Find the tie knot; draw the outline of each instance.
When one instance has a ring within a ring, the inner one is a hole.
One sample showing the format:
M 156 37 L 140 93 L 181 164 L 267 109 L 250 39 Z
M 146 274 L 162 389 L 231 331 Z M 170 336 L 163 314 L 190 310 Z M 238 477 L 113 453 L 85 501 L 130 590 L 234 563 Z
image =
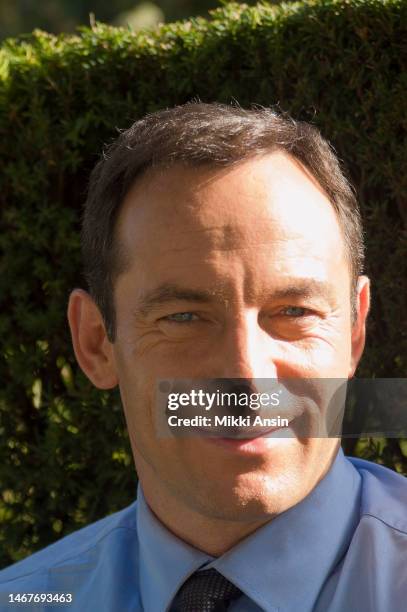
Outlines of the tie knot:
M 241 595 L 242 591 L 227 579 L 215 569 L 209 569 L 195 572 L 184 584 L 179 591 L 174 601 L 171 612 L 221 612 L 227 609 L 230 602 Z

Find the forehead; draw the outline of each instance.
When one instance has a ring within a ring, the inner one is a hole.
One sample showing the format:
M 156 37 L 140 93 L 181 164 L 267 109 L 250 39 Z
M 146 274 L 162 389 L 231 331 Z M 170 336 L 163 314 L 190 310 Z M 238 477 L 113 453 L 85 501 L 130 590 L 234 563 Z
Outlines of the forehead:
M 337 252 L 342 256 L 344 249 L 343 237 L 336 213 L 321 187 L 300 163 L 283 153 L 276 152 L 222 169 L 188 167 L 175 165 L 169 169 L 157 169 L 146 173 L 128 193 L 122 206 L 116 228 L 116 238 L 129 259 L 145 256 L 153 250 L 157 256 L 165 257 L 171 251 L 188 253 L 243 249 L 272 247 L 275 253 L 289 247 L 292 254 L 297 248 L 302 254 L 328 255 Z

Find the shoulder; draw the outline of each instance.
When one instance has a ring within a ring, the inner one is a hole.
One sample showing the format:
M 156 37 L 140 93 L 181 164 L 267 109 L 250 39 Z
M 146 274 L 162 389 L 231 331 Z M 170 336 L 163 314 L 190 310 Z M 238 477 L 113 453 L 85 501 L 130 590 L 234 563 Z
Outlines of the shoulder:
M 405 568 L 407 564 L 407 479 L 387 468 L 364 460 L 348 458 L 360 476 L 360 490 L 358 507 L 359 515 L 345 555 L 333 574 L 332 581 L 337 580 L 329 610 L 368 610 L 372 612 L 381 612 L 385 610 L 404 611 L 407 594 L 405 579 Z
M 10 587 L 22 583 L 27 588 L 30 584 L 38 590 L 48 584 L 47 578 L 50 572 L 64 567 L 81 568 L 89 567 L 89 562 L 94 568 L 98 563 L 98 559 L 106 549 L 114 549 L 118 547 L 123 538 L 128 541 L 129 533 L 136 540 L 136 501 L 126 508 L 85 527 L 65 537 L 41 550 L 1 571 L 0 572 L 0 586 L 4 588 L 7 583 Z
M 370 519 L 381 522 L 384 526 L 403 535 L 407 536 L 407 478 L 383 466 L 365 460 L 348 457 L 349 460 L 361 476 L 362 482 L 360 506 L 360 518 Z

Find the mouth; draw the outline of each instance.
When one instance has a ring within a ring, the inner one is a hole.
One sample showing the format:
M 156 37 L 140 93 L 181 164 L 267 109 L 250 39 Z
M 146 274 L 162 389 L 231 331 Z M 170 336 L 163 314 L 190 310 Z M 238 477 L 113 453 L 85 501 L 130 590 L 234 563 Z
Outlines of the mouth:
M 221 431 L 215 432 L 208 432 L 208 430 L 202 432 L 202 437 L 211 444 L 227 450 L 247 454 L 256 454 L 264 452 L 270 447 L 275 445 L 277 440 L 288 439 L 296 439 L 295 428 L 295 424 L 297 417 L 288 418 L 288 425 L 280 426 L 256 428 L 252 427 L 241 428 L 237 431 L 227 433 L 224 427 Z

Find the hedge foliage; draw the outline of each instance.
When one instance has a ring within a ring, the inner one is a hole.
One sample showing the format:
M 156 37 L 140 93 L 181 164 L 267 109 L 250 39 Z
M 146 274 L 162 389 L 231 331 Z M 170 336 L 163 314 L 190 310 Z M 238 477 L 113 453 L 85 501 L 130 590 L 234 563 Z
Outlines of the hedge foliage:
M 405 144 L 407 81 L 406 65 L 407 5 L 405 0 L 323 0 L 278 6 L 223 5 L 206 20 L 199 18 L 163 26 L 137 34 L 100 24 L 71 36 L 53 36 L 41 31 L 5 43 L 0 53 L 1 265 L 0 284 L 0 416 L 0 533 L 1 565 L 5 565 L 87 523 L 127 505 L 135 494 L 136 479 L 118 395 L 94 391 L 75 364 L 65 314 L 69 290 L 83 283 L 80 264 L 79 221 L 88 175 L 104 144 L 144 113 L 199 97 L 203 101 L 238 101 L 242 105 L 278 105 L 298 118 L 314 122 L 333 143 L 357 188 L 366 228 L 368 249 L 367 271 L 373 280 L 373 307 L 369 324 L 369 342 L 358 375 L 365 377 L 403 377 L 406 373 L 406 193 L 407 181 Z M 406 440 L 347 440 L 347 451 L 381 462 L 400 471 L 406 471 Z

